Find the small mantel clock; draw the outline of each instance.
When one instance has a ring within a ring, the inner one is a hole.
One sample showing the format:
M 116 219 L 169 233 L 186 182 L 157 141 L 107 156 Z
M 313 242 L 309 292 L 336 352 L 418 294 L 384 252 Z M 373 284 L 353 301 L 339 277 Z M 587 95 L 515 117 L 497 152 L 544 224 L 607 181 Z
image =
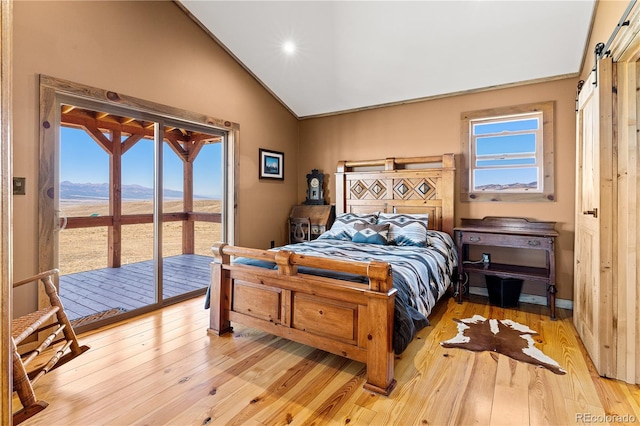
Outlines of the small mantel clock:
M 316 169 L 312 169 L 311 173 L 306 175 L 307 181 L 307 196 L 304 204 L 309 205 L 325 205 L 323 186 L 324 175 Z

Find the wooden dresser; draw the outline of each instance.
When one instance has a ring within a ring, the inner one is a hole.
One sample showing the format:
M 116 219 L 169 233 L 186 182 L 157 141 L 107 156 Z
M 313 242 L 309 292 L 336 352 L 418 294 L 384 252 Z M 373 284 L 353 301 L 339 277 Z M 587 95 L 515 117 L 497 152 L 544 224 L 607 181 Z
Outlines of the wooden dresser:
M 548 303 L 551 319 L 555 319 L 555 296 L 556 292 L 555 271 L 555 239 L 558 235 L 554 228 L 556 222 L 546 222 L 532 221 L 525 218 L 493 217 L 486 217 L 482 219 L 461 219 L 461 226 L 454 229 L 459 258 L 458 269 L 459 276 L 458 301 L 462 303 L 462 297 L 464 290 L 460 287 L 465 281 L 465 274 L 472 272 L 482 274 L 540 282 L 546 286 Z M 469 245 L 504 247 L 515 249 L 525 249 L 544 250 L 546 262 L 546 267 L 533 267 L 508 264 L 493 263 L 488 259 L 484 262 L 474 262 L 469 260 Z
M 297 205 L 292 208 L 289 218 L 289 242 L 294 243 L 303 241 L 316 239 L 321 234 L 330 228 L 335 218 L 335 206 L 331 205 Z M 309 219 L 307 224 L 304 219 Z

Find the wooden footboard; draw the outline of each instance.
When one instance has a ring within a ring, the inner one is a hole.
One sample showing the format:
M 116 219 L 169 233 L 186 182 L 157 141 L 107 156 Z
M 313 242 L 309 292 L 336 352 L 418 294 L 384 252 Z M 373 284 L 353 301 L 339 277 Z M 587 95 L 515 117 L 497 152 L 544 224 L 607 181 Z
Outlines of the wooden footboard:
M 210 324 L 209 333 L 220 335 L 232 331 L 231 322 L 236 322 L 364 363 L 367 367 L 367 381 L 364 388 L 387 396 L 396 384 L 394 377 L 394 357 L 392 343 L 394 304 L 396 289 L 392 288 L 391 266 L 383 262 L 363 262 L 343 261 L 300 255 L 290 251 L 270 251 L 217 244 L 213 248 L 215 258 L 212 266 L 210 300 Z M 298 266 L 304 266 L 350 273 L 368 277 L 370 283 L 362 284 L 298 273 Z M 231 256 L 247 257 L 276 263 L 278 270 L 230 263 Z

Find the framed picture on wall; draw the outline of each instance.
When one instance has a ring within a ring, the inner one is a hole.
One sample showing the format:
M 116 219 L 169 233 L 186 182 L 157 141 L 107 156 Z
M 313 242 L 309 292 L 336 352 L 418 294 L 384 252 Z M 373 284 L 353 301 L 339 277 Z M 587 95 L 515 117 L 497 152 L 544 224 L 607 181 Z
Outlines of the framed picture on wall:
M 259 179 L 273 179 L 284 180 L 284 153 L 260 148 L 259 151 L 259 162 L 260 166 L 259 171 Z

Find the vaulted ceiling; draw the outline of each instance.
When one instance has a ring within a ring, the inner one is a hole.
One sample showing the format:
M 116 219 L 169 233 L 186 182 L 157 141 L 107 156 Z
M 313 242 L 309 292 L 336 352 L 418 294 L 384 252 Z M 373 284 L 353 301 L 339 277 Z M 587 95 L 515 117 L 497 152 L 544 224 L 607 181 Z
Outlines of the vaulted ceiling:
M 492 88 L 574 76 L 581 69 L 595 5 L 595 0 L 511 1 L 468 0 L 464 1 L 218 1 L 180 0 L 178 4 L 252 74 L 298 118 L 316 116 Z

